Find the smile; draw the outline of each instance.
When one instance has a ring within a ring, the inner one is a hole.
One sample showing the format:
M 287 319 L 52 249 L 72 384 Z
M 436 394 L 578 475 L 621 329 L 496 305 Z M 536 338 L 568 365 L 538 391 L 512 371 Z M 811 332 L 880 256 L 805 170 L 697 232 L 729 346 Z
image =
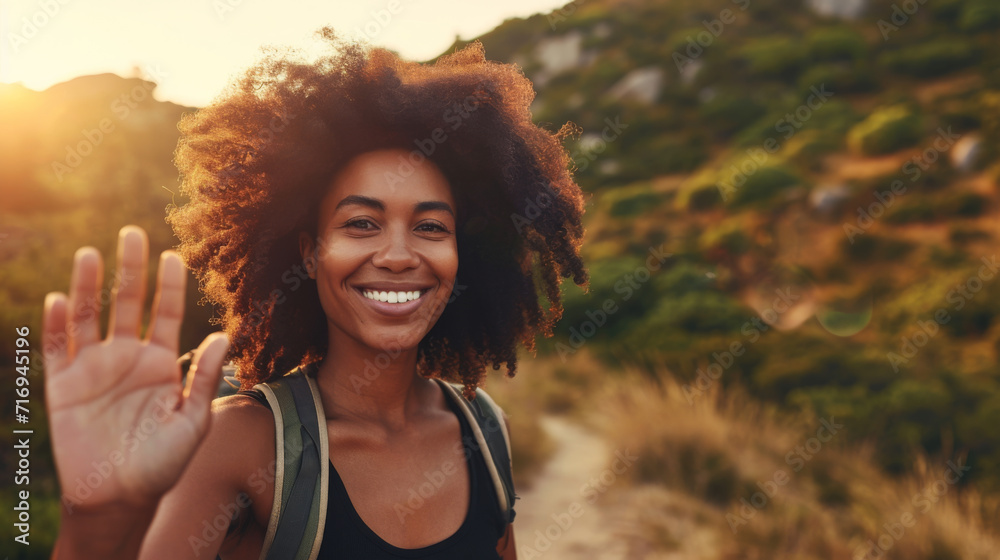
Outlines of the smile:
M 402 291 L 385 291 L 359 287 L 355 287 L 354 290 L 368 307 L 377 314 L 390 317 L 400 317 L 407 316 L 423 306 L 425 295 L 432 289 L 426 288 Z
M 418 299 L 429 290 L 401 291 L 386 291 L 364 290 L 362 292 L 365 298 L 375 301 L 395 304 L 398 303 L 404 303 Z

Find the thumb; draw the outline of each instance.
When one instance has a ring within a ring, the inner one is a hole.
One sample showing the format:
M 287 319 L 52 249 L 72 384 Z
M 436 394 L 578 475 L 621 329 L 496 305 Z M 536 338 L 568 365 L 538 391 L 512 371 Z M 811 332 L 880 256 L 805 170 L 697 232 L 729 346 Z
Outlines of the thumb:
M 181 409 L 181 413 L 189 417 L 200 429 L 204 428 L 210 415 L 211 402 L 216 396 L 222 373 L 222 369 L 229 347 L 228 337 L 223 331 L 209 334 L 195 351 L 193 362 L 188 372 L 187 386 L 184 391 L 184 399 Z

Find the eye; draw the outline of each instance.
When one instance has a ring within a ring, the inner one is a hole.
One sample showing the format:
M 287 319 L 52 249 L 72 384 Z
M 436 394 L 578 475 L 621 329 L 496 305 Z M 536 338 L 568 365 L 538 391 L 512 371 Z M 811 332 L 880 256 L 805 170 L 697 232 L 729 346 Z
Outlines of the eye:
M 426 222 L 419 225 L 418 228 L 422 231 L 434 233 L 450 233 L 450 231 L 445 227 L 437 223 L 431 222 Z M 428 229 L 422 229 L 424 228 L 430 228 Z
M 350 221 L 345 224 L 345 227 L 353 228 L 365 231 L 375 230 L 374 224 L 368 219 L 366 218 L 359 218 Z

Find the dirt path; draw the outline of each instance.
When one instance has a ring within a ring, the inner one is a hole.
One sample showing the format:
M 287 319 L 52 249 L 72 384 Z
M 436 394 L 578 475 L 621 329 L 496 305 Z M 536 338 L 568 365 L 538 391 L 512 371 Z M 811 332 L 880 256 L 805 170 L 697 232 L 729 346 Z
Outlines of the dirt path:
M 614 498 L 608 491 L 614 486 L 618 476 L 611 467 L 616 453 L 599 436 L 588 431 L 571 421 L 560 417 L 546 416 L 541 419 L 541 426 L 557 445 L 554 455 L 536 479 L 532 488 L 520 491 L 515 522 L 519 560 L 529 560 L 533 558 L 605 560 L 627 559 L 624 516 L 615 515 Z M 619 460 L 618 467 L 622 473 L 625 464 Z

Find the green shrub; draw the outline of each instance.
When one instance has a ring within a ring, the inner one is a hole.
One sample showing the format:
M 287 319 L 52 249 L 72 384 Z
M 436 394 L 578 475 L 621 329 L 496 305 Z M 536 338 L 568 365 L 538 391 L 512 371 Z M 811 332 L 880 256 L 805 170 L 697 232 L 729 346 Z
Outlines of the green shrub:
M 932 222 L 940 218 L 937 206 L 929 199 L 924 197 L 919 199 L 909 200 L 892 207 L 886 214 L 885 219 L 886 223 L 898 224 L 917 223 L 925 223 Z
M 725 93 L 720 93 L 699 108 L 701 121 L 720 134 L 730 134 L 742 129 L 763 116 L 766 111 L 765 107 L 744 95 L 736 95 Z
M 802 348 L 793 349 L 789 348 L 785 355 L 766 358 L 764 363 L 753 373 L 754 388 L 767 396 L 783 400 L 791 391 L 808 387 L 817 387 L 834 384 L 842 380 L 853 382 L 858 375 L 845 366 L 845 356 L 829 349 L 812 348 L 808 351 L 802 351 Z
M 702 164 L 708 157 L 706 144 L 701 137 L 678 139 L 665 136 L 656 136 L 636 144 L 634 148 L 629 149 L 627 155 L 627 163 L 639 166 L 645 173 L 647 177 L 662 174 L 683 173 L 692 171 Z
M 950 333 L 953 337 L 961 339 L 977 338 L 981 337 L 987 333 L 1000 311 L 995 304 L 986 300 L 991 296 L 984 294 L 979 294 L 972 300 L 967 302 L 960 310 L 949 309 L 950 320 L 944 325 L 944 329 Z M 957 294 L 952 294 L 953 301 L 961 301 L 965 298 Z
M 564 340 L 570 335 L 570 328 L 577 327 L 590 319 L 587 313 L 601 308 L 604 302 L 608 300 L 615 302 L 618 308 L 613 321 L 609 321 L 597 333 L 595 338 L 614 337 L 628 328 L 631 323 L 642 318 L 657 301 L 657 290 L 647 283 L 640 284 L 638 288 L 631 288 L 626 278 L 633 277 L 637 269 L 646 269 L 645 260 L 648 255 L 633 256 L 627 255 L 622 257 L 597 260 L 588 268 L 591 276 L 589 292 L 585 293 L 578 289 L 570 288 L 565 290 L 563 301 L 564 311 L 562 319 L 555 328 L 556 334 Z M 665 273 L 662 269 L 651 273 L 654 278 Z
M 938 1 L 926 5 L 934 16 L 935 21 L 949 22 L 953 22 L 959 15 L 962 10 L 966 0 L 937 0 Z
M 804 123 L 803 128 L 814 129 L 827 133 L 842 136 L 848 132 L 852 126 L 859 122 L 861 118 L 850 103 L 842 99 L 830 99 L 819 109 L 813 112 L 811 117 Z
M 719 291 L 714 280 L 708 278 L 703 270 L 687 263 L 675 266 L 667 272 L 659 271 L 653 279 L 656 303 L 650 306 L 638 329 L 646 332 L 680 330 L 695 333 L 718 332 L 736 332 L 746 320 L 747 309 L 729 294 Z
M 571 72 L 570 76 L 575 82 L 573 92 L 602 91 L 610 84 L 614 84 L 628 73 L 630 68 L 624 66 L 620 58 L 612 56 L 599 56 L 591 65 L 579 72 Z M 547 87 L 551 87 L 551 84 L 556 83 L 554 78 Z
M 859 262 L 894 260 L 900 259 L 910 253 L 916 246 L 906 241 L 882 237 L 869 233 L 865 234 L 854 238 L 853 243 L 846 238 L 842 240 L 841 245 L 844 254 L 852 261 Z
M 734 139 L 734 145 L 739 148 L 761 147 L 770 137 L 784 146 L 788 140 L 788 127 L 795 126 L 788 124 L 787 115 L 794 112 L 799 105 L 808 99 L 810 92 L 808 87 L 804 87 L 802 93 L 795 97 L 794 101 L 772 111 L 741 131 Z M 829 100 L 812 113 L 807 120 L 801 121 L 802 129 L 796 129 L 796 134 L 804 130 L 814 130 L 820 132 L 824 142 L 835 139 L 838 147 L 844 135 L 860 119 L 849 102 L 835 98 Z M 822 81 L 813 85 L 822 85 Z
M 885 52 L 878 58 L 881 64 L 892 71 L 902 74 L 920 78 L 934 77 L 965 68 L 976 62 L 978 58 L 978 53 L 974 44 L 966 39 L 958 38 L 938 39 L 921 44 L 913 45 L 894 51 Z
M 839 390 L 855 392 L 876 389 L 889 385 L 897 376 L 881 352 L 867 353 L 863 347 L 846 339 L 826 335 L 791 332 L 764 332 L 757 344 L 766 358 L 752 373 L 752 388 L 763 396 L 789 402 L 794 398 L 793 392 L 808 390 Z M 825 414 L 837 413 L 839 409 L 824 411 Z
M 912 112 L 905 105 L 899 104 L 878 109 L 862 122 L 852 127 L 848 134 L 848 145 L 856 152 L 868 155 L 876 155 L 890 153 L 900 149 L 916 145 L 920 141 L 922 134 L 922 126 L 920 117 Z
M 752 243 L 744 232 L 742 222 L 737 219 L 727 220 L 715 227 L 707 230 L 701 237 L 699 241 L 700 247 L 707 251 L 720 250 L 732 255 L 743 254 L 748 250 Z
M 739 133 L 735 135 L 732 141 L 733 146 L 738 148 L 759 147 L 769 138 L 779 139 L 783 139 L 783 135 L 779 134 L 775 127 L 777 122 L 778 123 L 791 108 L 778 111 L 771 111 L 740 131 Z
M 649 319 L 642 324 L 650 329 L 681 330 L 691 333 L 724 332 L 734 333 L 745 322 L 746 310 L 731 297 L 720 292 L 700 292 L 687 295 L 681 298 L 663 298 L 650 313 Z
M 671 54 L 675 52 L 685 57 L 689 56 L 688 48 L 695 49 L 695 47 L 691 47 L 692 42 L 703 51 L 706 48 L 697 42 L 698 35 L 706 32 L 705 27 L 686 27 L 677 30 L 670 34 L 670 37 L 666 43 Z M 698 51 L 692 50 L 692 54 Z
M 907 241 L 894 239 L 886 239 L 881 241 L 879 249 L 877 253 L 887 261 L 897 261 L 910 254 L 915 247 L 913 243 Z
M 799 177 L 791 170 L 783 166 L 772 165 L 762 167 L 746 177 L 745 182 L 741 185 L 732 185 L 735 191 L 731 193 L 731 205 L 740 206 L 761 203 L 770 199 L 791 187 L 800 183 Z
M 801 75 L 798 81 L 798 88 L 804 94 L 808 94 L 813 86 L 825 84 L 829 90 L 837 94 L 846 93 L 872 91 L 878 85 L 876 80 L 866 65 L 851 65 L 843 63 L 828 63 L 811 67 Z
M 754 77 L 767 78 L 792 78 L 797 74 L 805 61 L 805 55 L 799 40 L 786 37 L 773 37 L 761 39 L 751 40 L 738 52 L 738 56 L 747 63 L 749 73 Z
M 987 241 L 992 239 L 992 235 L 989 231 L 974 229 L 969 229 L 959 226 L 953 226 L 949 233 L 949 238 L 952 243 L 961 246 L 977 241 Z
M 1000 451 L 1000 433 L 995 429 L 1000 423 L 1000 392 L 996 392 L 995 387 L 993 393 L 981 399 L 975 407 L 974 411 L 958 423 L 958 437 L 975 448 L 992 447 L 995 451 Z
M 953 268 L 969 263 L 969 255 L 963 251 L 947 249 L 938 245 L 933 245 L 931 249 L 928 261 L 931 265 L 937 268 Z
M 942 421 L 949 417 L 950 401 L 949 391 L 945 385 L 939 382 L 927 382 L 911 379 L 904 379 L 895 383 L 887 390 L 885 395 L 889 413 L 898 420 L 924 423 L 935 420 Z
M 609 204 L 608 214 L 615 217 L 631 217 L 639 215 L 663 202 L 664 196 L 660 193 L 650 191 L 648 183 L 631 187 L 621 187 L 608 191 L 604 196 L 605 202 Z
M 869 51 L 864 37 L 853 28 L 839 27 L 823 27 L 812 30 L 806 36 L 806 50 L 810 59 L 817 62 L 840 61 L 856 61 L 864 59 Z
M 796 162 L 814 172 L 821 173 L 825 172 L 825 164 L 823 160 L 823 156 L 843 150 L 844 146 L 843 135 L 839 135 L 834 131 L 827 131 L 811 131 L 811 133 L 797 137 L 800 142 L 795 157 Z
M 943 111 L 939 117 L 942 128 L 950 128 L 956 133 L 963 134 L 972 131 L 980 129 L 982 125 L 982 116 L 972 107 L 951 111 Z
M 793 410 L 807 411 L 813 418 L 828 418 L 832 416 L 840 423 L 845 425 L 846 440 L 863 441 L 872 434 L 872 417 L 878 405 L 872 397 L 872 390 L 860 384 L 848 386 L 824 385 L 794 389 L 787 396 L 786 401 Z M 891 368 L 885 368 L 890 372 Z
M 896 224 L 919 222 L 925 223 L 958 218 L 976 217 L 982 215 L 988 204 L 988 199 L 981 194 L 970 192 L 945 192 L 938 195 L 920 197 L 897 204 L 888 211 L 885 218 L 887 222 Z
M 696 188 L 691 191 L 688 197 L 688 209 L 695 211 L 704 211 L 718 206 L 723 202 L 717 185 L 705 185 Z
M 892 468 L 905 463 L 911 458 L 914 451 L 937 452 L 941 447 L 941 429 L 951 423 L 954 412 L 948 387 L 938 380 L 925 381 L 913 379 L 903 379 L 896 382 L 875 399 L 881 405 L 874 414 L 873 422 L 885 426 L 885 441 L 880 450 L 880 459 L 884 465 Z
M 963 31 L 972 32 L 978 32 L 991 31 L 1000 28 L 1000 6 L 993 0 L 971 0 L 965 4 L 959 17 L 959 26 Z
M 982 215 L 986 207 L 989 203 L 989 199 L 980 194 L 967 192 L 948 197 L 944 202 L 945 212 L 958 217 L 976 217 Z

